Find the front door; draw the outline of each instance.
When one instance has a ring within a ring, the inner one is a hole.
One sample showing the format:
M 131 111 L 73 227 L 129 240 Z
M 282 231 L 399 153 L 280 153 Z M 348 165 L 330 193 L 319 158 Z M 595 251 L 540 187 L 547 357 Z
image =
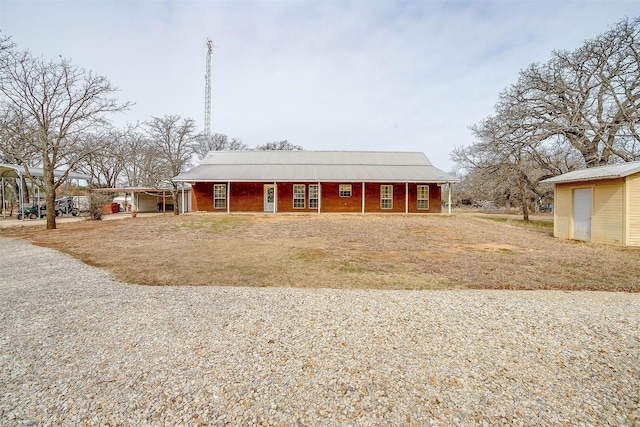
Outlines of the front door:
M 573 238 L 577 240 L 582 240 L 591 241 L 591 226 L 592 192 L 591 187 L 586 189 L 575 189 L 573 196 Z
M 264 184 L 264 212 L 275 212 L 275 184 Z

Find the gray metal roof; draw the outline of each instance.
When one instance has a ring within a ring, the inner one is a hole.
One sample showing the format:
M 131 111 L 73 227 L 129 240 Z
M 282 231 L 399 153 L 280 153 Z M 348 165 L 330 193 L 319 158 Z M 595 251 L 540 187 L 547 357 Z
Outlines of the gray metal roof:
M 541 181 L 543 183 L 555 183 L 574 182 L 589 181 L 603 179 L 612 179 L 625 177 L 640 172 L 640 161 L 630 162 L 585 169 L 574 171 Z
M 224 182 L 228 181 L 239 182 L 422 182 L 458 182 L 459 180 L 432 165 L 424 153 L 416 152 L 328 151 L 210 151 L 200 165 L 175 177 L 173 181 L 192 182 Z
M 27 176 L 26 170 L 23 165 L 0 164 L 0 177 L 18 178 L 21 176 Z M 88 175 L 73 172 L 69 172 L 68 177 L 70 179 L 90 180 L 92 178 Z M 43 168 L 29 167 L 29 175 L 33 177 L 43 177 Z M 54 176 L 59 177 L 63 175 L 65 171 L 54 170 Z

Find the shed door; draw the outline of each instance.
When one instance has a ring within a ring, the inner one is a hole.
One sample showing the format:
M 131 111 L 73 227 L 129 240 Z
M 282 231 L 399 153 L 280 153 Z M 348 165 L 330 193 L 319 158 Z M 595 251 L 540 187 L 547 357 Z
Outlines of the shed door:
M 577 240 L 585 240 L 589 241 L 591 238 L 591 220 L 592 198 L 592 189 L 588 188 L 589 189 L 575 189 L 573 195 L 573 224 L 574 222 L 573 231 L 573 238 Z

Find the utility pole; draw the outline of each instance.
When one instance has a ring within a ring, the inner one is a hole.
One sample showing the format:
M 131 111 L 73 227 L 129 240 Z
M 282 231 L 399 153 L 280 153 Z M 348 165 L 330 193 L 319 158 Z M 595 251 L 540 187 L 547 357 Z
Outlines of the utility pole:
M 207 137 L 210 135 L 211 121 L 211 57 L 213 49 L 212 39 L 207 39 L 206 69 L 205 82 L 205 113 L 204 128 L 204 132 Z

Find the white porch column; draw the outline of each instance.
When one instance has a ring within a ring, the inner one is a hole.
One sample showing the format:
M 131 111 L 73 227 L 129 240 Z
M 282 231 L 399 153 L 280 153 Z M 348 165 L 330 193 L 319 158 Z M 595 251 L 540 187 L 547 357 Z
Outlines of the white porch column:
M 362 192 L 361 190 L 362 196 L 361 195 L 362 200 L 362 212 L 364 215 L 365 211 L 365 182 L 362 182 Z
M 408 188 L 408 182 L 406 182 L 405 185 L 405 214 L 408 214 L 409 195 Z
M 317 213 L 319 214 L 321 211 L 321 184 L 322 183 L 318 182 L 318 190 L 317 194 L 318 198 L 318 206 Z
M 181 185 L 181 213 L 184 214 L 185 212 L 185 199 L 184 186 L 184 182 L 182 182 Z
M 451 203 L 452 197 L 452 184 L 450 181 L 448 184 L 448 214 L 451 215 L 452 211 Z
M 230 198 L 231 182 L 227 182 L 227 192 L 226 196 L 227 212 L 229 215 L 230 211 Z
M 277 212 L 277 208 L 278 194 L 277 182 L 274 181 L 274 207 L 273 212 L 274 214 Z
M 25 219 L 24 216 L 24 192 L 22 174 L 19 170 L 18 172 L 19 178 L 19 201 L 22 221 L 26 220 Z
M 6 204 L 5 195 L 5 191 L 4 186 L 5 184 L 4 179 L 3 177 L 1 181 L 2 189 L 2 206 L 3 218 L 6 218 L 6 210 L 5 206 Z

